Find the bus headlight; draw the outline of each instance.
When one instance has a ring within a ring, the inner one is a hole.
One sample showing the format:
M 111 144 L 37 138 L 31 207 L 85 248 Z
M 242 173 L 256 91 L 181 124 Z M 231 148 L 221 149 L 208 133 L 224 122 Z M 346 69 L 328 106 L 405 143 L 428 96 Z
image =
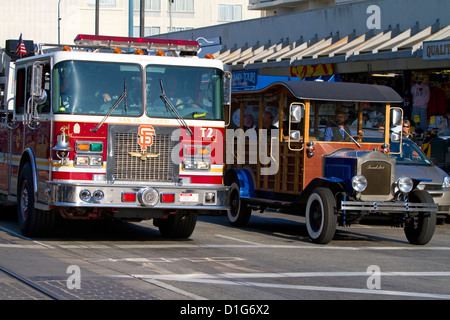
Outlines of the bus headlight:
M 403 193 L 408 193 L 412 191 L 413 186 L 413 182 L 411 178 L 407 177 L 402 177 L 398 179 L 397 184 L 398 189 Z
M 352 178 L 352 188 L 357 192 L 362 192 L 366 189 L 367 185 L 367 179 L 362 175 L 357 175 Z

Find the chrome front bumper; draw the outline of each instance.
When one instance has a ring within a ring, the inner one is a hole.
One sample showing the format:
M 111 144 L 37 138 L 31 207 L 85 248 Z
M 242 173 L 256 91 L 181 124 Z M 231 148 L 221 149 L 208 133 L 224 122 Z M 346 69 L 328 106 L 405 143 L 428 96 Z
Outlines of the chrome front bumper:
M 352 211 L 356 211 L 383 212 L 387 213 L 394 212 L 437 212 L 437 205 L 433 203 L 421 203 L 399 202 L 378 202 L 374 201 L 370 202 L 346 201 L 341 201 L 341 210 Z
M 69 207 L 114 208 L 150 208 L 166 210 L 175 209 L 218 210 L 224 210 L 228 209 L 228 191 L 229 187 L 213 185 L 193 186 L 194 185 L 180 186 L 171 185 L 133 186 L 125 184 L 77 184 L 79 185 L 53 182 L 47 182 L 45 188 L 39 188 L 38 201 L 36 208 L 44 210 L 48 210 L 54 206 Z M 134 202 L 132 195 L 135 195 Z

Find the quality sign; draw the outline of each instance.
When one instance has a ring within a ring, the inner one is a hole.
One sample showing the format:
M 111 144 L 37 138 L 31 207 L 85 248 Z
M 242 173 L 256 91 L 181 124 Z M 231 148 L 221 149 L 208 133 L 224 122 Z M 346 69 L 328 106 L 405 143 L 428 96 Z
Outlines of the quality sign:
M 441 41 L 434 41 L 424 42 L 423 47 L 423 60 L 441 60 L 450 59 L 450 40 L 445 40 Z

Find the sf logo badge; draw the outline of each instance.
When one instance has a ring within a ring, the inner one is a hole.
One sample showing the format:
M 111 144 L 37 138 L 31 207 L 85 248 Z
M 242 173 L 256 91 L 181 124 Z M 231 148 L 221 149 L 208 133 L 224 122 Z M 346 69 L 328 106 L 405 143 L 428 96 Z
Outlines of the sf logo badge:
M 156 135 L 155 130 L 152 126 L 140 126 L 138 132 L 139 136 L 138 143 L 141 147 L 141 151 L 146 151 L 147 147 L 150 147 L 153 143 L 153 137 Z

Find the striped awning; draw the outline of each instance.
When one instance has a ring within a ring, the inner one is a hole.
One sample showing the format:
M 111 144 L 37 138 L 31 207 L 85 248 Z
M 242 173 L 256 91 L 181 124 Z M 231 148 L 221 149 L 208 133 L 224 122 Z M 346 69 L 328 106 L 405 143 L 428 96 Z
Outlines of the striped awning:
M 416 57 L 422 57 L 423 42 L 428 41 L 437 41 L 450 39 L 450 25 L 440 29 L 438 22 L 421 30 L 417 25 L 401 32 L 398 27 L 375 34 L 374 29 L 358 36 L 354 33 L 341 37 L 337 34 L 321 39 L 316 38 L 306 41 L 302 39 L 293 42 L 281 41 L 275 44 L 269 43 L 247 47 L 222 50 L 215 53 L 215 58 L 221 60 L 234 70 L 264 67 L 277 67 L 296 66 L 312 64 L 319 59 L 325 63 L 340 63 L 381 58 L 386 59 Z

